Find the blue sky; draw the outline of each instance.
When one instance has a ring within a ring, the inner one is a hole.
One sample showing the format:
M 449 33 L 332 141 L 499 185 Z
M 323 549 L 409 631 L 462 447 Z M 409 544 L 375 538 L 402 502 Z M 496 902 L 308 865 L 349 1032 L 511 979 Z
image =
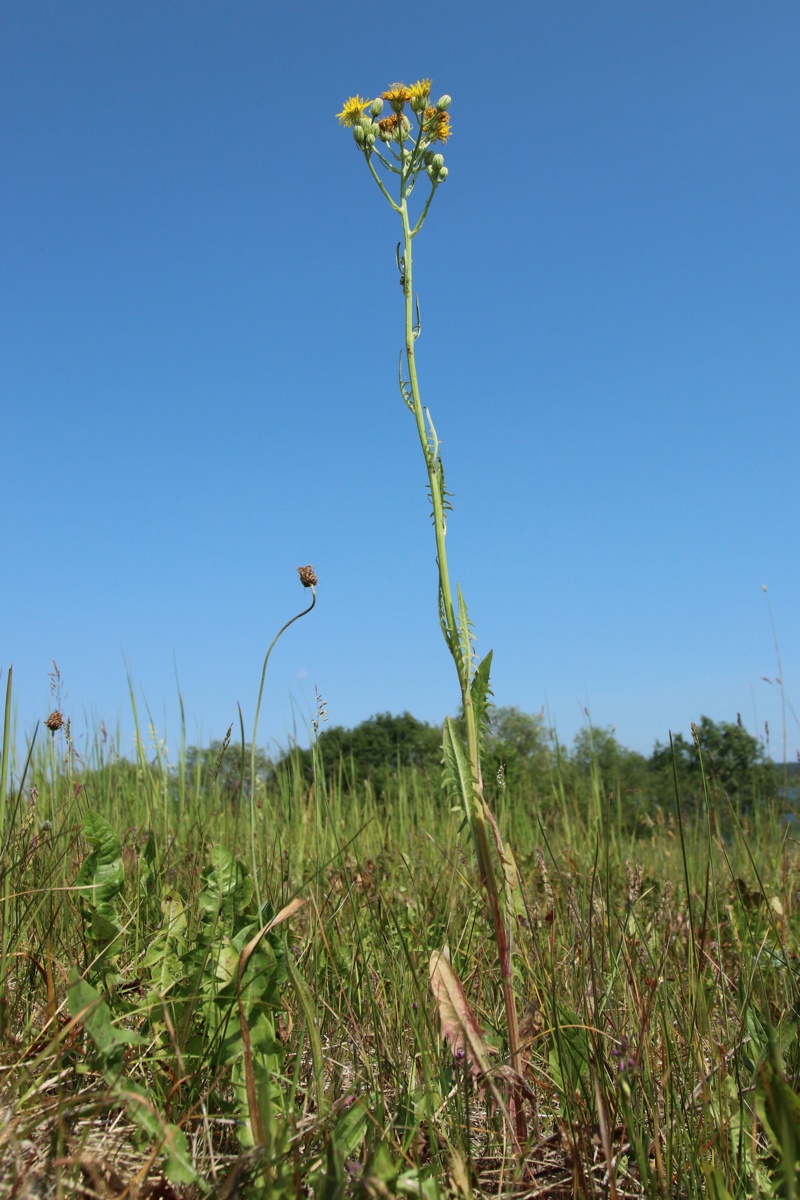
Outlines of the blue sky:
M 767 601 L 771 604 L 788 700 L 800 707 L 797 503 L 800 253 L 797 216 L 800 8 L 793 2 L 464 2 L 404 11 L 319 3 L 17 0 L 3 4 L 0 410 L 2 414 L 0 668 L 13 664 L 19 736 L 51 709 L 47 675 L 55 659 L 78 740 L 104 722 L 130 747 L 129 668 L 141 713 L 176 752 L 180 688 L 190 743 L 221 737 L 241 707 L 251 729 L 263 654 L 277 628 L 305 602 L 294 568 L 311 561 L 320 576 L 317 610 L 290 629 L 272 657 L 260 732 L 264 741 L 305 733 L 318 687 L 333 723 L 350 725 L 387 709 L 437 722 L 457 709 L 457 683 L 438 629 L 433 546 L 419 445 L 396 384 L 403 315 L 393 254 L 400 228 L 335 114 L 349 95 L 374 96 L 394 81 L 432 76 L 434 94 L 452 94 L 448 171 L 414 251 L 424 328 L 417 348 L 422 391 L 442 439 L 449 488 L 456 494 L 448 547 L 484 652 L 493 647 L 496 703 L 547 713 L 567 742 L 590 714 L 642 752 L 703 714 L 770 730 L 773 754 L 782 755 L 780 690 Z M 800 746 L 800 726 L 787 716 L 788 755 Z

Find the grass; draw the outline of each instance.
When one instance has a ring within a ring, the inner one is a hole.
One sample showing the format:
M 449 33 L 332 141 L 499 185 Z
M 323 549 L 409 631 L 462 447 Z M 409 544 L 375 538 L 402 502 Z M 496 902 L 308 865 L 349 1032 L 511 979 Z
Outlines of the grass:
M 388 796 L 342 791 L 334 779 L 288 776 L 255 794 L 253 845 L 248 804 L 222 799 L 214 780 L 159 759 L 118 762 L 101 742 L 81 764 L 63 729 L 36 742 L 25 776 L 15 763 L 7 793 L 2 851 L 0 993 L 0 1194 L 11 1196 L 391 1195 L 720 1196 L 794 1195 L 798 1161 L 798 845 L 767 800 L 745 815 L 680 817 L 678 805 L 632 835 L 595 784 L 555 779 L 546 795 L 500 796 L 499 821 L 520 867 L 524 905 L 517 915 L 513 966 L 524 1053 L 529 1132 L 523 1155 L 515 1155 L 491 1077 L 475 1079 L 469 1055 L 453 1055 L 429 987 L 428 960 L 445 944 L 497 1068 L 509 1051 L 492 927 L 478 889 L 462 812 L 450 811 L 437 780 L 401 772 Z
M 676 780 L 675 805 L 630 817 L 595 762 L 586 776 L 568 772 L 558 758 L 541 789 L 518 794 L 485 778 L 491 654 L 478 661 L 465 600 L 448 573 L 444 539 L 451 506 L 435 426 L 421 399 L 414 348 L 423 326 L 412 279 L 412 244 L 448 171 L 441 151 L 450 135 L 448 95 L 431 104 L 428 79 L 391 87 L 373 102 L 350 97 L 339 115 L 403 228 L 396 258 L 406 311 L 398 387 L 415 423 L 432 505 L 442 633 L 457 672 L 462 718 L 443 725 L 444 779 L 399 770 L 380 798 L 372 787 L 344 788 L 337 773 L 295 768 L 268 777 L 258 771 L 255 733 L 271 646 L 264 661 L 252 745 L 222 747 L 239 762 L 234 796 L 206 754 L 169 763 L 163 745 L 120 761 L 104 735 L 80 758 L 58 710 L 22 764 L 13 762 L 9 674 L 0 769 L 0 1190 L 9 1197 L 315 1197 L 596 1197 L 795 1197 L 800 1159 L 797 842 L 768 796 L 737 812 L 717 791 L 684 811 Z M 426 178 L 431 190 L 414 224 L 407 200 Z M 312 602 L 278 633 L 314 608 L 316 575 L 299 568 Z

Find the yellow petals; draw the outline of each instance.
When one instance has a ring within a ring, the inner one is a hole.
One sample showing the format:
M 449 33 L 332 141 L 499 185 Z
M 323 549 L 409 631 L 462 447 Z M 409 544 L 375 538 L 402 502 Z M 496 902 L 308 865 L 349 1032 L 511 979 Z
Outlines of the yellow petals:
M 358 95 L 349 98 L 345 103 L 341 113 L 336 114 L 340 123 L 348 127 L 355 125 L 357 121 L 361 118 L 365 109 L 373 102 L 368 99 L 363 99 Z

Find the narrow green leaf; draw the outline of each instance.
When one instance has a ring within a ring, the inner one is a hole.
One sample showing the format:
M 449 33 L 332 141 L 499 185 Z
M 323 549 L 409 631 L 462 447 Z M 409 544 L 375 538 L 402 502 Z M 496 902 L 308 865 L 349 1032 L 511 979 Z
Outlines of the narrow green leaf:
M 285 959 L 288 976 L 302 1008 L 308 1033 L 312 1062 L 314 1071 L 317 1103 L 317 1110 L 320 1115 L 327 1114 L 328 1104 L 325 1092 L 325 1062 L 319 1030 L 318 1017 L 311 993 L 305 980 L 291 960 L 291 956 L 287 954 Z
M 474 637 L 471 624 L 469 620 L 467 608 L 460 586 L 457 585 L 458 623 L 459 642 L 461 651 L 461 660 L 460 669 L 462 681 L 462 686 L 466 687 L 471 684 L 474 655 Z
M 493 653 L 491 649 L 481 661 L 476 670 L 470 686 L 470 690 L 478 733 L 482 745 L 484 740 L 487 727 L 489 705 L 492 694 L 490 683 L 490 675 Z
M 462 742 L 456 726 L 450 717 L 445 719 L 443 730 L 443 786 L 451 803 L 459 803 L 471 822 L 476 810 L 476 783 Z

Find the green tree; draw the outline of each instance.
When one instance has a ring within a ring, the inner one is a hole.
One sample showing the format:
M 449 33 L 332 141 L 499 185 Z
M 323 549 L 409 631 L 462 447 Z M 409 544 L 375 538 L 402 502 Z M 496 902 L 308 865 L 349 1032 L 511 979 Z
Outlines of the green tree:
M 710 788 L 716 792 L 749 800 L 776 787 L 777 774 L 761 743 L 738 722 L 715 722 L 705 715 L 693 726 L 691 739 L 679 733 L 673 736 L 672 747 L 657 742 L 650 760 L 651 768 L 674 795 L 674 775 L 685 798 L 701 799 L 703 771 Z
M 625 802 L 637 801 L 641 802 L 649 795 L 651 782 L 648 760 L 642 755 L 623 746 L 617 739 L 613 728 L 605 728 L 590 725 L 580 730 L 574 739 L 572 761 L 581 775 L 589 778 L 594 770 L 598 773 L 602 786 L 607 795 L 613 795 Z
M 378 793 L 384 792 L 399 770 L 415 768 L 438 775 L 441 769 L 442 749 L 442 732 L 440 727 L 421 722 L 407 712 L 400 715 L 376 714 L 352 729 L 336 726 L 324 730 L 318 737 L 317 752 L 326 777 L 336 775 L 344 786 L 358 786 L 369 780 Z M 290 763 L 299 764 L 310 779 L 313 771 L 313 750 L 294 747 L 283 756 L 280 766 L 285 770 Z
M 529 714 L 514 706 L 493 708 L 489 710 L 487 742 L 485 756 L 485 776 L 489 782 L 501 772 L 506 784 L 513 793 L 543 790 L 547 783 L 553 760 L 552 734 L 545 724 L 543 713 Z
M 193 746 L 188 747 L 185 754 L 185 776 L 187 790 L 197 787 L 200 792 L 211 793 L 215 790 L 220 797 L 233 803 L 241 796 L 249 797 L 251 783 L 250 772 L 251 746 L 246 744 L 243 751 L 241 744 L 231 744 L 225 739 L 212 741 L 207 747 Z M 256 781 L 260 784 L 266 784 L 274 773 L 274 764 L 262 749 L 255 748 Z

